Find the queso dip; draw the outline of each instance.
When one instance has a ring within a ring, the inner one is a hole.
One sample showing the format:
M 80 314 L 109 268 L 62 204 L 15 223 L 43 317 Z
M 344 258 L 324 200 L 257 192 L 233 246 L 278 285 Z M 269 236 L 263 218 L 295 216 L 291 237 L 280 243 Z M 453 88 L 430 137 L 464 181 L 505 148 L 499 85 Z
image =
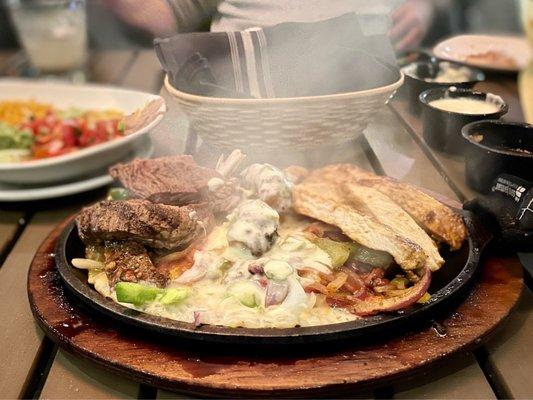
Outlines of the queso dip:
M 430 106 L 446 111 L 464 114 L 470 114 L 474 115 L 479 114 L 489 114 L 497 112 L 500 110 L 500 106 L 490 102 L 468 98 L 444 98 L 429 102 Z

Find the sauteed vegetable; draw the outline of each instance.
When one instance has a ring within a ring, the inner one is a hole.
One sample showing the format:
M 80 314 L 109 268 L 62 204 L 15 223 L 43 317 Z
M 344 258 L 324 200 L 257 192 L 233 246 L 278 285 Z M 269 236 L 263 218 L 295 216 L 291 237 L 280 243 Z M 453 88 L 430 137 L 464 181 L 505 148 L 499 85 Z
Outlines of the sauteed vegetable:
M 450 209 L 415 188 L 371 174 L 350 165 L 333 165 L 311 172 L 299 169 L 297 174 L 289 174 L 271 165 L 253 164 L 237 175 L 243 153 L 235 152 L 226 159 L 221 159 L 215 170 L 198 166 L 190 156 L 179 156 L 137 161 L 111 168 L 112 175 L 120 179 L 126 188 L 110 190 L 108 199 L 83 210 L 76 219 L 79 235 L 86 245 L 86 258 L 71 261 L 75 267 L 89 269 L 88 281 L 103 295 L 126 306 L 147 313 L 196 324 L 208 324 L 250 328 L 310 326 L 343 322 L 381 313 L 401 310 L 429 300 L 428 292 L 432 272 L 444 265 L 437 246 L 443 243 L 457 249 L 465 239 L 466 231 L 461 218 Z

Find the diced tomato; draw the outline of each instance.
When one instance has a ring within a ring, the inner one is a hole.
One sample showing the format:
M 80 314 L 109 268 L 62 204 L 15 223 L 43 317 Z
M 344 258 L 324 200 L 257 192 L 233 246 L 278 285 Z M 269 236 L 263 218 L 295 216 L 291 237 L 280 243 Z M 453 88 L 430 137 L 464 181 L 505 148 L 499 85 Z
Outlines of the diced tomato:
M 51 109 L 45 113 L 44 117 L 38 118 L 31 117 L 27 121 L 20 125 L 21 129 L 29 131 L 34 135 L 35 141 L 32 150 L 35 158 L 43 158 L 63 154 L 100 143 L 106 142 L 117 137 L 123 136 L 123 132 L 120 131 L 119 126 L 120 119 L 96 120 L 92 117 L 86 115 L 62 120 L 55 110 Z
M 96 132 L 93 130 L 86 128 L 84 129 L 83 129 L 81 134 L 79 138 L 79 144 L 81 147 L 85 147 L 89 146 L 94 143 Z
M 71 125 L 63 125 L 61 126 L 62 132 L 62 138 L 64 143 L 66 147 L 73 147 L 77 145 L 77 139 L 78 139 L 76 134 L 75 127 Z

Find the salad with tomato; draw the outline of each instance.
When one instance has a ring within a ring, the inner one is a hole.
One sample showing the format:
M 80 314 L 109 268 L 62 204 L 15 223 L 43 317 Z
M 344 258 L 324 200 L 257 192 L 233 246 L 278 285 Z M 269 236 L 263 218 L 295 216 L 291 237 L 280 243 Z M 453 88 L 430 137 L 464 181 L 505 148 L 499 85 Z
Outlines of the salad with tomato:
M 83 110 L 72 108 L 61 110 L 47 104 L 39 103 L 31 101 L 8 101 L 0 102 L 0 162 L 13 162 L 52 157 L 69 153 L 124 136 L 125 132 L 124 114 L 116 110 Z

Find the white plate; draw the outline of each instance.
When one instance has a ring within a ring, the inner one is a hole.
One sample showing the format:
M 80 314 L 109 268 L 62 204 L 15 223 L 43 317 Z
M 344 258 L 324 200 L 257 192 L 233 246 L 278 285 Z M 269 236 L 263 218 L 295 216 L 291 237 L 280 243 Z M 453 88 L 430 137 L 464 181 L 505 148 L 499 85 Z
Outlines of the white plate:
M 531 50 L 526 39 L 522 37 L 512 36 L 480 35 L 461 35 L 446 40 L 436 45 L 433 50 L 434 55 L 439 58 L 462 63 L 480 68 L 506 72 L 517 72 L 527 66 L 532 56 Z M 467 60 L 468 56 L 486 53 L 492 51 L 500 52 L 506 56 L 514 60 L 519 68 L 510 68 L 506 66 L 486 63 L 470 62 Z
M 0 183 L 0 201 L 6 202 L 25 201 L 33 201 L 61 197 L 84 192 L 110 184 L 114 180 L 105 170 L 97 174 L 88 178 L 78 181 L 48 186 L 41 186 L 37 187 L 33 186 L 24 186 Z M 133 152 L 122 161 L 127 161 L 136 158 L 149 158 L 153 152 L 153 146 L 149 137 L 147 136 L 134 143 Z
M 49 158 L 18 163 L 0 163 L 0 182 L 15 184 L 32 184 L 57 183 L 85 175 L 93 174 L 116 162 L 132 152 L 134 143 L 144 136 L 160 122 L 163 116 L 162 114 L 147 125 L 127 136 L 64 155 Z M 129 114 L 143 107 L 149 101 L 163 98 L 152 94 L 106 86 L 90 85 L 79 85 L 42 81 L 14 79 L 0 79 L 0 101 L 16 99 L 26 100 L 33 99 L 40 102 L 49 103 L 59 108 L 77 107 L 83 109 L 103 109 L 110 108 L 117 109 Z M 163 113 L 167 110 L 164 101 L 159 111 Z

